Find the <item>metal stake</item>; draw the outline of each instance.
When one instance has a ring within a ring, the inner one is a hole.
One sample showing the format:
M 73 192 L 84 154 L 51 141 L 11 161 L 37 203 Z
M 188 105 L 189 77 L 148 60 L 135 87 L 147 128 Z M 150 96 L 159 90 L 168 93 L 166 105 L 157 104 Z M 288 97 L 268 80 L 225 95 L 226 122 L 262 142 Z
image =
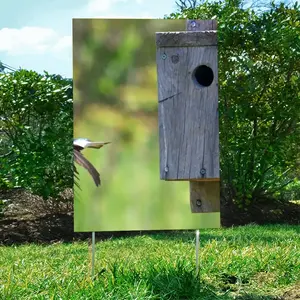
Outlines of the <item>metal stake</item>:
M 200 231 L 198 230 L 196 230 L 196 277 L 199 273 L 199 250 L 200 242 L 199 244 Z
M 92 271 L 91 275 L 93 280 L 94 276 L 95 270 L 94 271 L 95 265 L 95 232 L 92 232 Z

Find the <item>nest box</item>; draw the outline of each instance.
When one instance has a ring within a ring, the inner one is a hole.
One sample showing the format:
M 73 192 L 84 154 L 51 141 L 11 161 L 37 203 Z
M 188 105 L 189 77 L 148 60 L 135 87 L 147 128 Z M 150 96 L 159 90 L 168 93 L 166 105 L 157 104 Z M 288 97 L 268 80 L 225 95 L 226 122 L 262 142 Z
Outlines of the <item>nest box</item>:
M 219 131 L 218 108 L 218 77 L 217 54 L 217 30 L 198 30 L 200 31 L 156 32 L 158 91 L 159 141 L 160 145 L 160 179 L 167 180 L 210 181 L 219 181 Z M 195 20 L 187 26 L 200 25 Z
M 220 224 L 220 189 L 219 166 L 219 130 L 218 107 L 218 77 L 216 20 L 187 20 L 186 31 L 176 32 L 156 32 L 158 93 L 159 140 L 160 154 L 160 179 L 165 180 L 185 180 L 190 182 L 190 205 L 192 213 L 213 213 L 206 217 L 214 218 L 215 224 Z

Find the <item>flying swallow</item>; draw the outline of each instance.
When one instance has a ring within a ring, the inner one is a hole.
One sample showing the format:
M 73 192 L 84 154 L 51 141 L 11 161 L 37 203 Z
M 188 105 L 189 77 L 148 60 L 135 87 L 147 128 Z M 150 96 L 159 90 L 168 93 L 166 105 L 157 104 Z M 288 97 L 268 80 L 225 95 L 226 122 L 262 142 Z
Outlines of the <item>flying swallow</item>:
M 95 182 L 96 186 L 98 186 L 101 184 L 100 175 L 99 173 L 91 163 L 85 158 L 81 152 L 81 150 L 85 149 L 86 148 L 92 148 L 99 149 L 103 147 L 105 145 L 111 143 L 109 142 L 93 142 L 88 139 L 83 138 L 73 139 L 73 141 L 74 161 L 78 164 L 85 168 L 90 174 Z M 78 171 L 77 171 L 75 166 L 74 165 L 75 176 L 78 180 Z

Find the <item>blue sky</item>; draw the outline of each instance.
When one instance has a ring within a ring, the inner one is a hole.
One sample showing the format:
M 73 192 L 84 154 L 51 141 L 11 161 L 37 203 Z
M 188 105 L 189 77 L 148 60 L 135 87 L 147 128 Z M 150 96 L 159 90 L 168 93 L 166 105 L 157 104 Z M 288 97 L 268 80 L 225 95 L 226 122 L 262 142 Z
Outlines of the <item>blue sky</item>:
M 72 18 L 161 18 L 165 15 L 175 11 L 176 7 L 175 0 L 61 0 L 13 0 L 7 1 L 1 0 L 0 37 L 0 61 L 14 68 L 22 68 L 34 70 L 38 72 L 45 70 L 51 73 L 59 74 L 65 77 L 72 77 Z

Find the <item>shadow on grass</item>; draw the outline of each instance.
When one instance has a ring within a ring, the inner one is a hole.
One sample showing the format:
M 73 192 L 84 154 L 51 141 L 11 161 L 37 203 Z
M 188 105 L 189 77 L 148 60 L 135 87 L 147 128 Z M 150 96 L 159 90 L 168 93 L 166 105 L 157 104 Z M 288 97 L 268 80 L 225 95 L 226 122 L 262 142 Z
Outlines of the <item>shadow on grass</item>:
M 95 278 L 95 283 L 103 284 L 103 282 L 106 282 L 108 290 L 114 291 L 116 297 L 122 297 L 127 299 L 128 293 L 131 293 L 135 286 L 147 291 L 147 299 L 174 299 L 183 300 L 216 299 L 225 300 L 229 299 L 250 300 L 275 300 L 284 299 L 277 296 L 270 295 L 266 296 L 259 295 L 252 293 L 241 295 L 237 295 L 232 291 L 220 292 L 213 285 L 209 284 L 197 276 L 195 276 L 195 271 L 194 266 L 184 261 L 178 260 L 175 265 L 165 265 L 149 263 L 142 271 L 138 270 L 131 266 L 122 266 L 116 262 L 111 264 L 107 270 L 102 270 Z M 123 291 L 120 291 L 119 287 L 123 287 Z M 138 297 L 135 299 L 142 299 Z
M 141 271 L 129 266 L 125 266 L 123 267 L 116 263 L 111 264 L 108 270 L 100 272 L 94 280 L 101 282 L 103 280 L 108 283 L 109 290 L 115 291 L 119 294 L 113 296 L 123 297 L 127 299 L 127 291 L 132 291 L 133 287 L 138 286 L 142 289 L 147 290 L 148 299 L 198 299 L 232 299 L 228 295 L 216 294 L 213 289 L 199 279 L 199 277 L 195 275 L 195 270 L 184 262 L 178 261 L 174 267 L 169 265 L 162 266 L 158 264 L 149 263 L 145 270 Z M 120 290 L 114 288 L 122 286 L 126 291 L 121 296 Z

